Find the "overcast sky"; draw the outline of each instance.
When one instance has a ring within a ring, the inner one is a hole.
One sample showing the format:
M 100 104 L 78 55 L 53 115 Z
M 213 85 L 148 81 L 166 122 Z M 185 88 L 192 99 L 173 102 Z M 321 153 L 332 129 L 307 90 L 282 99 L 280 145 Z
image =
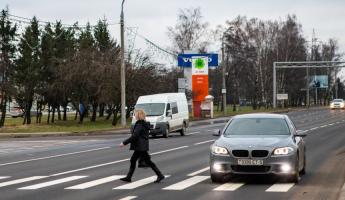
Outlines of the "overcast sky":
M 308 40 L 311 38 L 313 29 L 315 29 L 316 37 L 320 40 L 325 41 L 332 37 L 338 40 L 341 52 L 345 52 L 345 0 L 240 0 L 136 0 L 126 0 L 124 9 L 125 13 L 125 22 L 126 26 L 137 27 L 140 34 L 148 38 L 159 45 L 165 48 L 171 45 L 167 34 L 167 27 L 175 24 L 177 17 L 178 10 L 183 8 L 200 7 L 204 17 L 204 21 L 209 23 L 212 29 L 218 25 L 224 25 L 226 20 L 231 20 L 239 15 L 243 15 L 249 18 L 254 17 L 261 19 L 285 19 L 288 14 L 295 14 L 298 20 L 302 25 L 304 33 Z M 0 0 L 0 5 L 2 9 L 8 4 L 11 14 L 30 18 L 35 15 L 42 21 L 49 21 L 62 20 L 63 23 L 72 24 L 77 21 L 81 24 L 85 24 L 88 20 L 92 25 L 96 23 L 98 19 L 106 17 L 110 23 L 114 23 L 119 22 L 121 0 L 32 0 Z M 119 25 L 115 25 L 110 27 L 115 39 L 119 40 Z M 145 42 L 138 37 L 136 40 L 136 48 L 146 48 Z M 217 46 L 213 46 L 211 51 L 218 51 Z

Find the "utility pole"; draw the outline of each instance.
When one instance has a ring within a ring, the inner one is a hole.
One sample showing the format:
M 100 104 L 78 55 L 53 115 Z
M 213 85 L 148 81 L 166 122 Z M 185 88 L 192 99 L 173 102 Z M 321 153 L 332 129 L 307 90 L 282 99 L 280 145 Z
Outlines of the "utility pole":
M 125 0 L 122 1 L 121 10 L 120 20 L 121 28 L 121 126 L 124 127 L 126 126 L 126 99 L 125 94 L 126 96 L 125 88 L 126 90 L 125 83 L 125 64 L 124 49 L 125 51 L 124 44 L 124 18 L 123 7 Z
M 224 36 L 223 34 L 222 43 L 222 87 L 223 103 L 223 114 L 225 117 L 227 113 L 226 102 L 226 83 L 225 78 L 226 68 L 224 56 L 225 55 L 224 50 L 225 52 L 224 47 Z

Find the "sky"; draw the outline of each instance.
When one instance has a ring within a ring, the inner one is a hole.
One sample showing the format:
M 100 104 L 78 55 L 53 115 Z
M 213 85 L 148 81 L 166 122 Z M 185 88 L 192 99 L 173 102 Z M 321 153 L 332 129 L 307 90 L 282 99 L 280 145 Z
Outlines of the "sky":
M 214 28 L 219 25 L 225 25 L 226 20 L 230 21 L 239 15 L 267 20 L 284 20 L 288 14 L 296 14 L 298 22 L 302 25 L 303 33 L 308 40 L 311 40 L 313 29 L 315 30 L 315 36 L 321 41 L 327 41 L 330 37 L 338 40 L 341 52 L 345 52 L 345 0 L 237 0 L 126 0 L 124 5 L 125 25 L 128 27 L 137 27 L 138 33 L 143 36 L 162 47 L 167 49 L 171 44 L 167 34 L 167 27 L 175 25 L 179 9 L 200 7 L 204 21 L 210 23 L 210 28 Z M 8 6 L 11 14 L 29 18 L 36 16 L 39 20 L 52 22 L 59 20 L 66 24 L 72 24 L 77 21 L 82 25 L 89 21 L 92 24 L 105 17 L 109 23 L 118 23 L 120 19 L 121 4 L 122 0 L 30 0 L 0 0 L 0 9 L 4 8 Z M 118 24 L 110 26 L 110 30 L 115 39 L 119 41 L 120 35 L 120 27 Z M 149 47 L 140 37 L 136 37 L 135 42 L 135 48 L 145 49 Z M 210 51 L 215 52 L 219 52 L 219 46 L 212 44 Z

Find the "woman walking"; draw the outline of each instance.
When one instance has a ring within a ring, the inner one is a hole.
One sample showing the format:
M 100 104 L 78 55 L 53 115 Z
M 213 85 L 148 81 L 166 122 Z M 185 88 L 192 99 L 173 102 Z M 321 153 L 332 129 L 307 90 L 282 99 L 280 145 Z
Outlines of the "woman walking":
M 127 139 L 120 144 L 121 147 L 123 147 L 130 143 L 130 150 L 134 150 L 134 152 L 130 160 L 130 168 L 128 173 L 126 177 L 119 179 L 126 182 L 131 182 L 131 179 L 133 174 L 135 170 L 137 159 L 142 158 L 148 166 L 152 168 L 152 170 L 156 173 L 157 177 L 155 183 L 158 183 L 165 178 L 164 176 L 153 162 L 152 162 L 150 157 L 148 153 L 149 147 L 149 135 L 150 123 L 145 121 L 146 115 L 143 109 L 137 109 L 136 108 L 135 113 L 136 122 L 132 131 L 132 136 Z

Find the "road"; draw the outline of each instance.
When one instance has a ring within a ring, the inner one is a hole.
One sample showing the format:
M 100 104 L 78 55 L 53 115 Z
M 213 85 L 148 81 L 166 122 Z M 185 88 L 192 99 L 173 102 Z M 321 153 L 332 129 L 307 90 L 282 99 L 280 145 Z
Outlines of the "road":
M 221 184 L 212 183 L 209 177 L 208 167 L 210 146 L 217 137 L 211 135 L 215 130 L 223 128 L 224 123 L 218 123 L 195 126 L 188 129 L 188 134 L 183 137 L 173 134 L 169 139 L 161 138 L 150 140 L 150 151 L 152 159 L 167 177 L 163 182 L 158 184 L 152 183 L 156 178 L 151 169 L 137 169 L 134 174 L 133 180 L 131 184 L 122 183 L 119 179 L 127 173 L 131 153 L 127 147 L 121 148 L 117 146 L 127 135 L 75 137 L 8 139 L 0 139 L 0 200 L 7 200 L 21 199 L 30 200 L 61 200 L 91 200 L 138 199 L 142 200 L 199 199 L 205 200 L 214 199 L 264 199 L 268 200 L 285 199 L 332 199 L 337 200 L 344 183 L 345 175 L 345 110 L 312 109 L 308 111 L 298 111 L 287 113 L 296 124 L 297 129 L 307 131 L 308 135 L 305 139 L 307 147 L 307 174 L 303 176 L 297 185 L 284 182 L 277 177 L 269 176 L 243 176 L 235 177 L 227 183 Z

